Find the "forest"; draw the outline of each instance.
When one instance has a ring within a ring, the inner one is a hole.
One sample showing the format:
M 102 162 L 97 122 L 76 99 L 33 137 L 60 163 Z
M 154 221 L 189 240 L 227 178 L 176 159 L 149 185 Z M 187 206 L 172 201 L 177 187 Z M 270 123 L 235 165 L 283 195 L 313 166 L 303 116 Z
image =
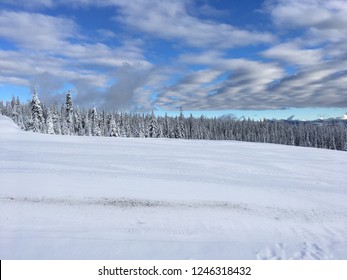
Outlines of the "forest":
M 238 119 L 226 116 L 209 118 L 204 116 L 196 117 L 192 116 L 186 117 L 181 107 L 179 116 L 174 117 L 166 115 L 157 117 L 154 112 L 148 113 L 129 113 L 121 111 L 108 112 L 95 108 L 82 108 L 74 107 L 71 92 L 66 92 L 66 101 L 59 105 L 56 101 L 51 107 L 41 103 L 36 88 L 32 100 L 26 103 L 21 103 L 18 97 L 13 97 L 11 101 L 0 102 L 0 113 L 9 117 L 23 130 L 50 134 L 89 136 L 120 137 L 138 137 L 161 138 L 220 140 L 232 140 L 252 142 L 272 143 L 297 146 L 321 148 L 347 151 L 347 120 L 320 122 L 284 120 L 266 120 Z

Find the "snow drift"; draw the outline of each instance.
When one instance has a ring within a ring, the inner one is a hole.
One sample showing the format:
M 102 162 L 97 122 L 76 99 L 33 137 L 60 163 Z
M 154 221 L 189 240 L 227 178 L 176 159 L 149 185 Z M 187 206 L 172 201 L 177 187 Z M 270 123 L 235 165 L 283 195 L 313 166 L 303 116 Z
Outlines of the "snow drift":
M 345 152 L 277 145 L 228 141 L 210 141 L 161 139 L 107 138 L 49 135 L 20 131 L 9 118 L 0 115 L 0 259 L 347 259 L 347 193 L 346 174 L 347 156 Z

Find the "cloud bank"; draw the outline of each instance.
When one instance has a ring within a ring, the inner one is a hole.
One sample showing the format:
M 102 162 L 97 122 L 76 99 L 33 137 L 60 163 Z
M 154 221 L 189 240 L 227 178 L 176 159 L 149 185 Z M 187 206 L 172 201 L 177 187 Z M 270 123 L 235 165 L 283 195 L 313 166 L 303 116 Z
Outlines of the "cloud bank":
M 174 110 L 181 106 L 187 110 L 274 109 L 289 107 L 347 107 L 347 96 L 344 91 L 347 79 L 347 6 L 344 0 L 321 1 L 317 0 L 276 0 L 264 1 L 260 11 L 251 11 L 253 17 L 261 16 L 265 23 L 261 25 L 253 24 L 233 24 L 228 13 L 213 6 L 213 1 L 206 1 L 202 6 L 199 1 L 169 0 L 140 1 L 110 0 L 101 1 L 87 0 L 68 1 L 32 0 L 19 5 L 10 1 L 2 1 L 4 7 L 0 12 L 0 84 L 31 87 L 35 84 L 39 86 L 42 98 L 47 102 L 52 102 L 68 86 L 72 88 L 77 104 L 101 106 L 108 109 L 143 110 L 159 109 Z M 89 9 L 111 9 L 112 13 L 107 16 L 108 25 L 89 30 L 77 15 Z M 71 13 L 64 14 L 61 8 L 68 9 Z

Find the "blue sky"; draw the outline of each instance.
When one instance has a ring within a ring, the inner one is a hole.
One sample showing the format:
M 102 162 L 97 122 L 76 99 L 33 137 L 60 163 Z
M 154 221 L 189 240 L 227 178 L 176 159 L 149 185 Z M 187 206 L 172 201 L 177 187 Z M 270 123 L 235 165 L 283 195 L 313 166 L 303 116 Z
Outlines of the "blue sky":
M 347 2 L 343 0 L 271 0 L 267 1 L 247 0 L 240 1 L 204 0 L 105 0 L 101 1 L 93 0 L 40 0 L 22 1 L 0 0 L 0 99 L 7 100 L 13 95 L 25 100 L 30 98 L 33 87 L 37 86 L 41 100 L 47 103 L 63 99 L 66 90 L 71 89 L 76 104 L 80 106 L 96 106 L 107 109 L 121 109 L 131 111 L 142 111 L 175 112 L 181 105 L 186 112 L 211 116 L 230 113 L 253 118 L 287 118 L 293 115 L 299 119 L 314 119 L 320 117 L 341 117 L 347 112 Z

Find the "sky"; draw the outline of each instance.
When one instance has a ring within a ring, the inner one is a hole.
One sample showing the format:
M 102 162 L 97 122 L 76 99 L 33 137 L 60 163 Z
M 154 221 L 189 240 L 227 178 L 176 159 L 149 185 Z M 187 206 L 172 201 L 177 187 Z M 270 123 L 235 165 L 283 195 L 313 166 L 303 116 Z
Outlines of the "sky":
M 24 1 L 0 0 L 0 100 L 8 100 L 17 95 L 23 100 L 30 99 L 34 86 L 38 89 L 40 100 L 48 104 L 57 100 L 61 102 L 67 90 L 71 90 L 75 104 L 81 107 L 94 106 L 108 110 L 123 110 L 135 112 L 177 112 L 181 106 L 185 112 L 215 116 L 226 114 L 256 118 L 279 118 L 312 119 L 343 116 L 347 111 L 347 0 L 241 0 L 99 0 L 38 0 Z

